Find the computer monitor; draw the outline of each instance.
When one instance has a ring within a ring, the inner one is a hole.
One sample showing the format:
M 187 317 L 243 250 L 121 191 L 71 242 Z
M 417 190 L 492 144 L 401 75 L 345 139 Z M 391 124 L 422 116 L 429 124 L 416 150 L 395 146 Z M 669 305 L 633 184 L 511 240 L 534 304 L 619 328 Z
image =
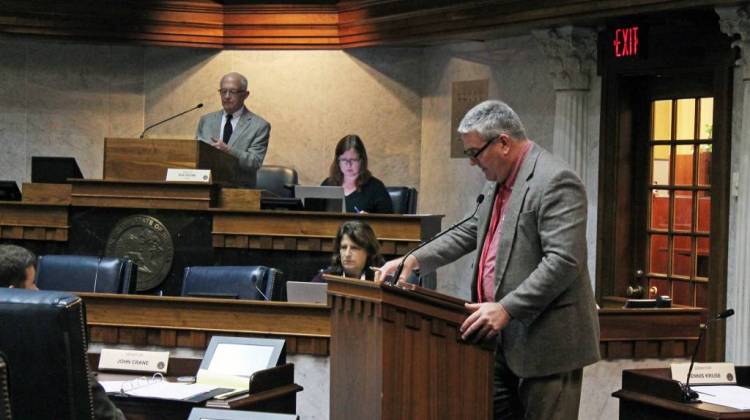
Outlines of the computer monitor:
M 0 201 L 20 201 L 22 197 L 16 181 L 4 180 L 0 182 Z
M 301 199 L 305 210 L 309 211 L 346 212 L 344 188 L 340 186 L 306 186 L 294 185 L 294 192 L 295 198 Z
M 83 176 L 74 157 L 58 157 L 32 156 L 32 170 L 31 174 L 32 182 L 37 183 L 49 183 L 62 184 L 67 183 L 68 178 L 82 179 Z

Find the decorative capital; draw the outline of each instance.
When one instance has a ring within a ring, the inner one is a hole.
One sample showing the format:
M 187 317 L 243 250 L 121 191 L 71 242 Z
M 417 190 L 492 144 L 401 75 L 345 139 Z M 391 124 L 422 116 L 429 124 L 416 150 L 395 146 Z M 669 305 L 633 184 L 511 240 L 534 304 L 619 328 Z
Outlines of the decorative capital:
M 743 67 L 743 79 L 750 79 L 750 5 L 745 4 L 737 7 L 717 7 L 715 10 L 719 18 L 720 30 L 725 34 L 733 38 L 739 36 L 739 39 L 735 40 L 731 45 L 740 47 L 741 56 L 735 64 Z
M 555 90 L 589 90 L 591 77 L 595 71 L 597 47 L 597 34 L 593 29 L 580 27 L 565 26 L 557 28 L 542 30 L 533 30 L 532 34 L 546 56 L 550 66 Z

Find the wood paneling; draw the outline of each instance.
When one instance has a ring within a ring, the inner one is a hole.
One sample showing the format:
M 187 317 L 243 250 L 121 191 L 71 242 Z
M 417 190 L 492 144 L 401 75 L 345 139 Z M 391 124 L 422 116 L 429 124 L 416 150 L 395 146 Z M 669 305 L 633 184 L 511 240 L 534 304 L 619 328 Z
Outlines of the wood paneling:
M 204 0 L 181 1 L 177 0 L 127 0 L 103 2 L 84 1 L 62 2 L 49 0 L 35 1 L 4 0 L 0 12 L 0 31 L 4 33 L 45 36 L 60 38 L 226 49 L 332 49 L 395 44 L 423 45 L 448 40 L 478 40 L 510 34 L 517 34 L 535 27 L 576 24 L 593 26 L 608 18 L 671 10 L 734 4 L 731 0 L 637 0 L 625 2 L 618 0 L 547 0 L 541 1 L 507 0 L 435 0 L 429 1 L 357 0 L 308 2 L 290 0 L 284 4 L 243 1 L 219 2 Z
M 23 183 L 23 192 L 22 199 L 24 203 L 56 205 L 69 205 L 71 202 L 71 195 L 72 189 L 70 184 L 57 184 L 35 183 Z
M 68 207 L 64 205 L 54 205 L 18 202 L 0 202 L 0 239 L 27 240 L 54 241 L 67 241 L 69 228 L 68 221 Z
M 207 210 L 215 204 L 216 189 L 215 185 L 209 184 L 174 182 L 124 181 L 90 180 L 73 180 L 72 185 L 72 206 L 81 206 L 124 208 L 195 210 Z
M 235 212 L 220 210 L 213 210 L 213 246 L 217 248 L 238 248 L 332 252 L 334 238 L 341 223 L 354 219 L 365 221 L 371 225 L 381 243 L 383 253 L 390 255 L 403 253 L 417 245 L 422 240 L 430 237 L 439 231 L 441 216 L 433 215 L 385 215 L 369 214 L 363 215 L 332 213 L 319 213 L 314 216 L 307 212 L 272 211 L 254 212 Z
M 149 346 L 205 348 L 213 335 L 246 336 L 283 338 L 287 340 L 287 351 L 292 354 L 328 355 L 330 331 L 329 310 L 327 306 L 293 303 L 174 297 L 80 293 L 87 307 L 87 320 L 92 342 L 107 344 L 122 344 L 138 346 Z

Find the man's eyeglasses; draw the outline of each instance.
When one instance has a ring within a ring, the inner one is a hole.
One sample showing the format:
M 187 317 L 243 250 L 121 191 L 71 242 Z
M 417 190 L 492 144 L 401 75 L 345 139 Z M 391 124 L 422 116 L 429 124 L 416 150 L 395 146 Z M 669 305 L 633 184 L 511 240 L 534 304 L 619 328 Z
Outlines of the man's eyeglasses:
M 345 159 L 339 158 L 338 161 L 341 165 L 350 166 L 355 164 L 359 164 L 361 161 L 361 159 L 360 158 L 354 159 Z
M 479 149 L 473 148 L 463 150 L 463 153 L 465 157 L 469 158 L 478 159 L 481 153 L 488 147 L 496 140 L 500 137 L 498 136 L 488 141 L 480 148 Z
M 225 95 L 236 96 L 246 92 L 245 90 L 225 89 L 219 89 L 218 92 L 221 96 L 227 96 Z

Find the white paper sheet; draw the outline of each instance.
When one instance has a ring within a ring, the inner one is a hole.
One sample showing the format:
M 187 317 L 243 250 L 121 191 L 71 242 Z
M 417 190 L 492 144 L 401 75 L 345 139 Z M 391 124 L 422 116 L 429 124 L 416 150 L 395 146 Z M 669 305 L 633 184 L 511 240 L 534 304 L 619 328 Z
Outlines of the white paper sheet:
M 132 396 L 156 398 L 181 400 L 189 398 L 202 393 L 209 392 L 217 387 L 211 385 L 191 384 L 178 383 L 162 381 L 147 386 L 127 391 L 127 394 Z
M 699 393 L 699 399 L 703 402 L 720 405 L 737 409 L 744 410 L 750 409 L 750 388 L 732 385 L 714 385 L 710 386 L 691 386 L 693 390 Z
M 111 393 L 120 393 L 124 388 L 127 395 L 143 397 L 181 400 L 216 389 L 217 387 L 213 385 L 191 384 L 161 381 L 155 381 L 145 385 L 136 387 L 131 386 L 133 381 L 101 381 L 100 383 L 106 392 Z

